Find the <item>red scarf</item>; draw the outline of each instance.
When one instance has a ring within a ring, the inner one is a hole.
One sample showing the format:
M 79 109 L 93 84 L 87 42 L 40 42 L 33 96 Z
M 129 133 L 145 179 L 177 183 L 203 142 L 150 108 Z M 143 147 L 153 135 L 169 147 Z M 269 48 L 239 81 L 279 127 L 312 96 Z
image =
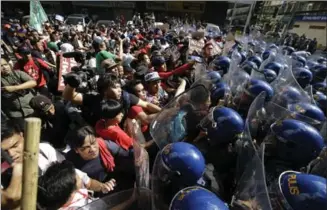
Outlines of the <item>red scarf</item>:
M 113 171 L 115 166 L 114 159 L 112 155 L 108 149 L 106 144 L 104 140 L 101 138 L 97 138 L 97 141 L 99 145 L 99 149 L 100 157 L 106 169 L 110 172 L 112 172 Z

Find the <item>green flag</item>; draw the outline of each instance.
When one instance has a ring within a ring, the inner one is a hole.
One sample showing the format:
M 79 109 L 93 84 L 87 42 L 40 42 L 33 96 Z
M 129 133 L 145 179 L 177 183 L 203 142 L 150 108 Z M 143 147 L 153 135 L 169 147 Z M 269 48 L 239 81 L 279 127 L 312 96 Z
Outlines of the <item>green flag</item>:
M 31 0 L 30 3 L 30 18 L 29 25 L 33 28 L 37 30 L 38 32 L 42 33 L 42 24 L 47 21 L 48 21 L 48 19 L 47 15 L 44 10 L 41 4 L 38 0 Z

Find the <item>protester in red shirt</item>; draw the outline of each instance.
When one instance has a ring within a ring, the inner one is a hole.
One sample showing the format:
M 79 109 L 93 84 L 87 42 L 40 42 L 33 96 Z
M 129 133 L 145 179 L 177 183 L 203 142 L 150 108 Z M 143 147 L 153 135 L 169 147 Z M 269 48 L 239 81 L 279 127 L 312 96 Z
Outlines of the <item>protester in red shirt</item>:
M 47 82 L 43 71 L 44 69 L 50 72 L 51 72 L 51 68 L 41 59 L 32 57 L 31 52 L 28 48 L 24 47 L 23 47 L 18 50 L 19 53 L 22 57 L 22 59 L 17 62 L 14 66 L 14 70 L 21 70 L 25 72 L 34 79 L 37 83 L 37 85 L 36 90 L 41 94 L 48 96 L 50 95 L 46 85 Z
M 123 118 L 124 113 L 123 112 L 123 106 L 117 101 L 113 100 L 109 99 L 111 100 L 103 101 L 101 103 L 101 113 L 103 117 L 104 118 L 100 120 L 96 123 L 96 127 L 95 125 L 97 135 L 98 135 L 104 139 L 107 139 L 113 141 L 124 149 L 127 150 L 132 147 L 134 140 L 129 136 L 128 136 L 126 132 L 119 127 L 119 125 L 121 122 Z
M 166 63 L 165 62 L 165 58 L 162 56 L 156 56 L 153 58 L 151 63 L 155 70 L 159 72 L 158 73 L 161 79 L 168 79 L 170 76 L 175 75 L 181 74 L 192 67 L 195 63 L 195 61 L 190 61 L 192 62 L 183 65 L 173 70 L 168 72 L 167 69 Z
M 148 129 L 149 125 L 156 116 L 158 114 L 149 114 L 144 111 L 142 107 L 136 105 L 134 106 L 133 106 L 129 109 L 128 116 L 129 119 L 135 119 L 140 121 L 142 126 L 141 129 L 143 133 L 148 131 Z M 135 95 L 141 99 L 145 101 L 146 101 L 146 92 L 143 85 L 141 80 L 131 80 L 126 86 L 127 91 L 130 93 Z

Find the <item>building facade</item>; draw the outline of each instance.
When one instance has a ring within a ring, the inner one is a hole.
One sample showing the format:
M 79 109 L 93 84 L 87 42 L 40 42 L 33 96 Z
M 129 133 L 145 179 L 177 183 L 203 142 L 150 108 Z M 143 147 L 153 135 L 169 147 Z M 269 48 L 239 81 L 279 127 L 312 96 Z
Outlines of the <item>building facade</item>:
M 296 1 L 288 1 L 276 0 L 274 1 L 264 1 L 262 12 L 259 16 L 258 21 L 265 31 L 271 31 L 282 32 L 287 31 L 298 34 L 300 36 L 304 33 L 309 39 L 317 38 L 318 44 L 322 47 L 326 46 L 327 19 L 326 21 L 327 13 L 327 1 L 308 1 L 304 2 Z

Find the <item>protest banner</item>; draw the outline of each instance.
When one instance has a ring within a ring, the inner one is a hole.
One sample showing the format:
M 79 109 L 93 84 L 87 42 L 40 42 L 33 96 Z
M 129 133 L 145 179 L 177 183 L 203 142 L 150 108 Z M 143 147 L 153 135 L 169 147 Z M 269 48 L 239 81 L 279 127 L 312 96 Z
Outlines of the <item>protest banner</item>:
M 196 54 L 200 55 L 205 44 L 204 40 L 203 38 L 198 40 L 194 39 L 189 39 L 189 52 L 188 50 L 189 55 L 193 55 Z
M 73 59 L 75 58 L 65 58 L 61 53 L 57 55 L 57 60 L 56 65 L 57 63 L 58 79 L 58 83 L 57 90 L 59 91 L 63 91 L 65 87 L 63 76 L 71 72 L 71 70 L 73 67 L 78 65 L 78 63 Z

